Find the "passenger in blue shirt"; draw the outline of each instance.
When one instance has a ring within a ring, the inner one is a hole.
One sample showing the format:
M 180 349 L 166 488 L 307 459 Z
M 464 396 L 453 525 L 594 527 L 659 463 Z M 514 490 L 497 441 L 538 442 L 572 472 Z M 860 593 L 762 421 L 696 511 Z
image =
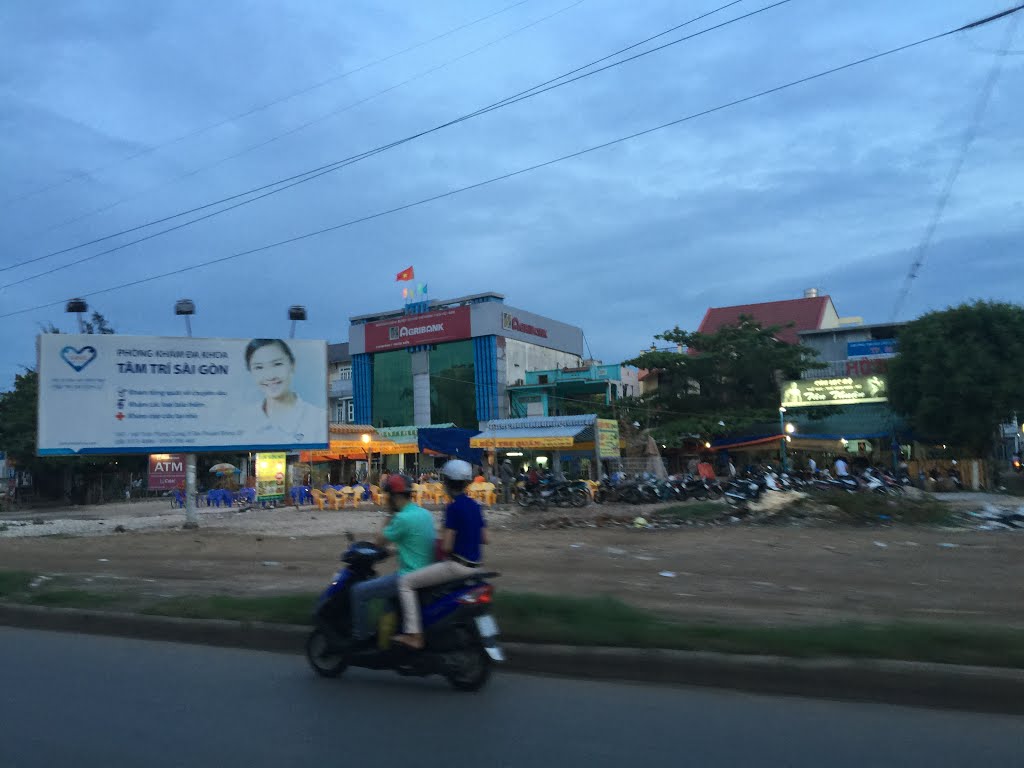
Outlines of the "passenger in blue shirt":
M 446 510 L 441 548 L 445 559 L 426 567 L 401 575 L 399 579 L 399 595 L 402 606 L 404 634 L 394 636 L 395 641 L 417 650 L 424 648 L 420 607 L 415 590 L 472 576 L 479 571 L 482 564 L 482 545 L 487 544 L 487 529 L 480 505 L 464 493 L 474 475 L 470 464 L 461 460 L 453 460 L 446 463 L 441 474 L 451 502 Z

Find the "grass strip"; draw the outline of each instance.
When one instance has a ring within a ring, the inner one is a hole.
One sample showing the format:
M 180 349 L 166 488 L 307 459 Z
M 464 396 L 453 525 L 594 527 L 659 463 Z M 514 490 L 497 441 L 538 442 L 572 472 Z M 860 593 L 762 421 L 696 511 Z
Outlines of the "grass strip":
M 493 608 L 504 638 L 510 641 L 588 646 L 651 648 L 807 658 L 840 657 L 889 659 L 971 665 L 1024 668 L 1024 649 L 1018 630 L 987 626 L 908 623 L 869 624 L 855 623 L 792 627 L 749 627 L 682 623 L 667 620 L 611 597 L 576 597 L 499 591 Z M 25 604 L 92 609 L 127 610 L 149 615 L 201 619 L 217 619 L 307 625 L 316 595 L 307 594 L 252 597 L 218 596 L 189 596 L 147 602 L 128 593 L 100 593 L 42 585 L 31 589 L 32 574 L 0 572 L 0 600 Z

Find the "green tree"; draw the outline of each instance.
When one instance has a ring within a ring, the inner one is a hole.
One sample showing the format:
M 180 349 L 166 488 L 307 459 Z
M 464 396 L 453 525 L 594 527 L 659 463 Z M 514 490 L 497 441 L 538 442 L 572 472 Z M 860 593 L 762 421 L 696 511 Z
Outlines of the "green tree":
M 774 423 L 778 415 L 781 380 L 799 378 L 804 371 L 820 367 L 814 349 L 780 342 L 776 337 L 782 326 L 765 327 L 751 317 L 744 316 L 734 325 L 726 326 L 712 334 L 690 333 L 677 327 L 655 337 L 687 352 L 651 350 L 628 362 L 636 367 L 657 370 L 659 387 L 651 394 L 621 402 L 619 406 L 625 416 L 653 429 L 660 442 L 678 444 L 688 435 L 712 436 L 735 431 L 760 423 Z
M 967 449 L 977 457 L 986 457 L 993 448 L 998 425 L 1007 421 L 1014 410 L 1024 410 L 1024 306 L 1006 303 L 978 302 L 924 315 L 900 331 L 900 353 L 892 362 L 889 373 L 890 401 L 894 409 L 906 416 L 917 434 Z
M 28 369 L 24 373 L 16 375 L 13 390 L 0 394 L 0 444 L 19 465 L 25 466 L 33 464 L 36 459 L 38 377 L 35 370 Z

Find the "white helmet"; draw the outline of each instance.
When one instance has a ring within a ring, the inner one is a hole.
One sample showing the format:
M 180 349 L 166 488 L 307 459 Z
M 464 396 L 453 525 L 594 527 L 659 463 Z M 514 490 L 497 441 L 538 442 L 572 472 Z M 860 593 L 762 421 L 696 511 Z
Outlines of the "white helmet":
M 459 482 L 470 482 L 473 477 L 473 470 L 470 464 L 463 460 L 454 459 L 447 462 L 443 467 L 441 471 L 443 477 L 450 481 Z

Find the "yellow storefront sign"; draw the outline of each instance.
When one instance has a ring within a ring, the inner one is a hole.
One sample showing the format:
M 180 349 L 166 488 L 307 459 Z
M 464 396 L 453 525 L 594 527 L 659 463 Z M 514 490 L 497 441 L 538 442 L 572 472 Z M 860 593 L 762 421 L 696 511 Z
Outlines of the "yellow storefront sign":
M 475 448 L 523 448 L 527 449 L 540 448 L 572 448 L 574 444 L 574 438 L 570 436 L 550 437 L 506 437 L 489 437 L 483 438 L 471 438 L 470 445 Z
M 606 419 L 596 419 L 598 450 L 601 459 L 620 458 L 620 446 L 619 425 L 616 420 Z

